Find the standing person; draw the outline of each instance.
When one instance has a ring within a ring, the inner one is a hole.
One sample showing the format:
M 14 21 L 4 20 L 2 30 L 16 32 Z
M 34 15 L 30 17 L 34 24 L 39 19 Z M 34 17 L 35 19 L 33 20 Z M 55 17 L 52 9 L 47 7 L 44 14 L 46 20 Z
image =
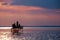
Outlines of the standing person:
M 16 28 L 15 22 L 14 24 L 12 24 L 13 29 Z

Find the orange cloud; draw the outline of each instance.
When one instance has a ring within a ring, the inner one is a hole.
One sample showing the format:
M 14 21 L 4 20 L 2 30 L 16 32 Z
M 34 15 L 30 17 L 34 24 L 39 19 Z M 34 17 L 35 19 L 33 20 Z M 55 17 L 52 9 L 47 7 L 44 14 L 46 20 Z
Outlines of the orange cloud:
M 43 8 L 40 8 L 40 7 L 32 7 L 32 6 L 22 6 L 21 4 L 20 6 L 12 6 L 12 5 L 7 5 L 7 6 L 2 5 L 0 6 L 0 26 L 11 26 L 11 24 L 18 20 L 21 23 L 21 25 L 27 25 L 27 26 L 30 26 L 31 25 L 33 26 L 34 25 L 34 26 L 41 26 L 41 25 L 44 25 L 45 26 L 45 25 L 60 25 L 60 19 L 59 18 L 60 18 L 60 14 L 54 14 L 54 11 L 53 12 L 50 12 L 48 13 L 48 10 Z M 31 11 L 36 11 L 35 13 L 34 12 L 31 12 Z M 38 12 L 37 10 L 39 10 Z M 42 11 L 41 13 L 40 11 Z M 44 12 L 47 11 L 47 12 Z M 30 12 L 29 12 L 30 11 Z M 46 13 L 47 13 L 47 14 Z M 50 13 L 50 14 L 49 14 Z
M 59 17 L 60 19 L 60 16 L 56 15 L 46 15 L 48 14 L 44 15 L 46 14 L 34 15 L 30 14 L 32 15 L 28 14 L 28 12 L 23 13 L 22 11 L 22 14 L 17 14 L 16 12 L 16 14 L 5 12 L 2 13 L 0 13 L 0 25 L 4 26 L 2 25 L 7 26 L 12 26 L 10 25 L 18 20 L 21 24 L 21 25 L 25 25 L 29 26 L 32 25 L 30 26 L 36 25 L 34 26 L 38 25 L 37 26 L 41 25 L 39 26 L 44 25 L 59 25 L 60 23 L 59 19 L 60 21 Z
M 11 0 L 0 0 L 0 2 L 11 2 Z
M 6 6 L 2 5 L 1 7 L 0 5 L 0 9 L 5 10 L 9 10 L 20 11 L 32 10 L 45 10 L 42 8 L 29 6 L 22 6 L 24 5 L 16 6 L 12 6 L 8 5 Z

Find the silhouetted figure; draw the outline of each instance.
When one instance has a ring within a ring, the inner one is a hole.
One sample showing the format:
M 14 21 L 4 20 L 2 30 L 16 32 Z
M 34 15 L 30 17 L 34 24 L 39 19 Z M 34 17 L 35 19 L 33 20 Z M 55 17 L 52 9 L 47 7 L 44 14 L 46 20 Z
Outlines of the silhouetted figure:
M 16 23 L 12 24 L 12 28 L 11 31 L 14 35 L 16 33 L 17 35 L 20 31 L 20 33 L 23 33 L 23 26 L 21 26 L 18 22 L 17 20 L 16 24 L 14 24 Z
M 16 28 L 15 22 L 14 24 L 12 24 L 13 29 Z
M 16 25 L 18 29 L 19 25 L 19 24 L 17 20 Z

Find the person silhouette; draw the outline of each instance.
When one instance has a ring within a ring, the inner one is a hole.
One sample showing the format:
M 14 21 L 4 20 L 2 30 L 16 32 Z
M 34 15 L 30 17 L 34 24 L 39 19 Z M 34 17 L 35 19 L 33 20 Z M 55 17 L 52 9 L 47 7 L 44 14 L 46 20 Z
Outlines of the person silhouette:
M 18 29 L 19 25 L 19 24 L 17 20 L 16 25 Z
M 13 29 L 16 28 L 15 22 L 14 24 L 12 24 Z

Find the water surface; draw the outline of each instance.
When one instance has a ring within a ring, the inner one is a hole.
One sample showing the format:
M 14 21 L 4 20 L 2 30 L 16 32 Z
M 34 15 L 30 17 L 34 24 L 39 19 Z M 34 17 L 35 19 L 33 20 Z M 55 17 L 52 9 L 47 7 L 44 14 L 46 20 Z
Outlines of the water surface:
M 11 28 L 11 27 L 0 27 L 0 40 L 60 40 L 60 27 L 24 27 L 24 29 L 23 34 L 19 35 L 12 35 Z

